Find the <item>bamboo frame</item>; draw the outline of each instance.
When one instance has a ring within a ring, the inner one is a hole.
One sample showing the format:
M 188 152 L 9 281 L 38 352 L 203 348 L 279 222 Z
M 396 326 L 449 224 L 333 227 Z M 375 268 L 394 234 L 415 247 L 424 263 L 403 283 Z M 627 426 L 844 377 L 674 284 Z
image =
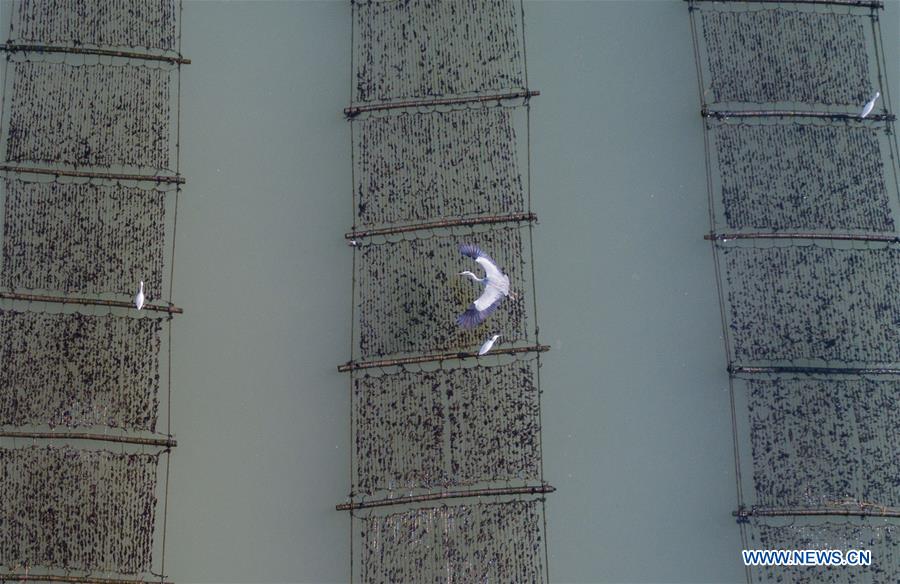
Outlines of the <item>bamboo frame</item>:
M 349 511 L 360 509 L 430 501 L 457 498 L 462 498 L 527 494 L 531 495 L 538 494 L 546 494 L 555 492 L 556 488 L 548 484 L 538 486 L 493 488 L 453 491 L 444 491 L 436 493 L 373 500 L 369 501 L 343 503 L 335 506 L 337 511 Z
M 57 296 L 16 293 L 13 292 L 0 292 L 0 299 L 19 300 L 34 302 L 44 302 L 66 304 L 92 305 L 134 309 L 135 305 L 131 302 L 101 299 L 80 298 Z M 167 314 L 183 314 L 183 309 L 175 306 L 169 306 L 153 304 L 145 304 L 141 310 L 169 313 Z
M 823 367 L 777 366 L 751 366 L 729 365 L 728 371 L 731 375 L 748 374 L 783 374 L 788 373 L 834 375 L 834 374 L 857 375 L 900 375 L 900 369 L 890 368 Z
M 533 213 L 512 213 L 514 214 L 489 216 L 474 218 L 449 219 L 404 226 L 390 227 L 348 232 L 344 236 L 347 240 L 383 235 L 388 235 L 426 229 L 447 228 L 461 226 L 471 226 L 485 224 L 493 224 L 511 222 L 537 222 L 537 215 Z
M 798 508 L 762 508 L 740 509 L 732 512 L 732 515 L 740 520 L 745 520 L 751 517 L 796 517 L 800 516 L 807 517 L 834 516 L 861 516 L 895 518 L 900 517 L 900 509 L 885 507 L 869 504 L 856 505 L 856 508 L 839 507 L 831 508 L 827 507 L 806 509 Z
M 896 243 L 900 242 L 900 235 L 858 234 L 834 234 L 803 232 L 772 232 L 766 233 L 755 232 L 751 233 L 712 233 L 704 235 L 704 240 L 711 241 L 723 241 L 745 239 L 804 239 L 850 241 L 867 241 Z
M 181 65 L 191 64 L 191 60 L 180 56 L 173 56 L 161 55 L 143 52 L 93 48 L 41 45 L 8 43 L 0 44 L 0 50 L 12 53 L 14 52 L 59 53 L 104 56 L 166 62 Z
M 761 3 L 810 4 L 829 5 L 848 6 L 863 7 L 883 9 L 885 3 L 881 0 L 684 0 L 689 3 L 700 2 L 741 3 Z
M 429 362 L 473 358 L 481 357 L 475 352 L 453 352 L 448 353 L 429 354 L 417 356 L 382 360 L 356 362 L 352 361 L 337 367 L 339 372 L 347 372 L 355 370 L 372 368 L 396 366 Z M 504 354 L 508 355 L 533 352 L 545 352 L 551 350 L 549 345 L 534 345 L 526 347 L 518 347 L 492 350 L 484 356 L 490 356 Z
M 351 119 L 362 113 L 376 111 L 422 107 L 427 107 L 473 103 L 481 103 L 514 99 L 529 99 L 540 95 L 540 91 L 534 90 L 521 91 L 497 94 L 450 98 L 443 98 L 428 100 L 413 100 L 382 103 L 370 105 L 350 106 L 343 110 L 345 116 Z
M 53 582 L 77 584 L 173 584 L 173 582 L 165 580 L 157 579 L 148 580 L 142 579 L 130 579 L 108 578 L 89 576 L 77 576 L 45 574 L 36 574 L 25 572 L 27 573 L 0 573 L 0 582 L 11 582 L 13 581 L 24 582 L 32 581 L 37 582 Z
M 871 114 L 865 118 L 861 118 L 859 114 L 843 112 L 822 112 L 791 110 L 757 110 L 735 111 L 714 111 L 704 107 L 700 111 L 702 118 L 714 118 L 720 120 L 730 118 L 754 118 L 777 117 L 791 117 L 836 120 L 853 120 L 861 122 L 868 121 L 896 121 L 896 116 L 892 114 Z
M 0 431 L 0 437 L 13 438 L 36 439 L 54 439 L 85 440 L 132 444 L 150 446 L 159 446 L 167 448 L 173 448 L 177 446 L 177 440 L 171 437 L 163 438 L 152 438 L 90 433 L 70 432 L 30 432 L 8 431 Z
M 114 180 L 122 180 L 143 181 L 161 183 L 185 184 L 186 180 L 183 176 L 148 175 L 121 173 L 111 173 L 88 171 L 83 171 L 34 167 L 30 167 L 2 164 L 0 167 L 0 171 L 22 173 L 41 174 L 45 175 L 90 178 Z

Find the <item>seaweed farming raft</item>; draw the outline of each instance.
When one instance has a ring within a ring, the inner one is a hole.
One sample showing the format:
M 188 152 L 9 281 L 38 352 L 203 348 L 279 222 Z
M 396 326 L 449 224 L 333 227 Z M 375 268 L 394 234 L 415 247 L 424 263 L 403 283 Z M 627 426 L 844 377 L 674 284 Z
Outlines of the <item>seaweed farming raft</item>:
M 364 582 L 457 581 L 549 582 L 544 513 L 545 495 L 555 489 L 544 480 L 541 449 L 540 359 L 547 347 L 539 342 L 530 236 L 536 219 L 531 207 L 529 168 L 529 100 L 539 93 L 528 88 L 524 51 L 523 6 L 519 0 L 496 1 L 415 0 L 352 2 L 353 30 L 351 104 L 344 110 L 351 127 L 353 186 L 353 226 L 346 236 L 353 254 L 351 359 L 338 368 L 350 374 L 352 455 L 349 497 L 336 507 L 351 516 L 351 580 Z M 471 330 L 458 327 L 457 317 L 478 295 L 472 281 L 458 275 L 475 264 L 458 251 L 464 243 L 486 249 L 509 280 L 510 295 L 485 323 Z M 501 340 L 486 354 L 478 355 L 480 345 L 497 333 Z
M 871 549 L 871 567 L 776 567 L 747 569 L 748 582 L 792 581 L 897 582 L 900 577 L 900 427 L 896 413 L 900 410 L 900 249 L 897 139 L 881 31 L 882 2 L 840 0 L 689 2 L 706 147 L 711 242 L 714 252 L 732 401 L 738 520 L 744 549 Z
M 180 67 L 190 62 L 180 54 L 181 4 L 179 0 L 22 0 L 13 2 L 3 72 L 3 106 L 0 121 L 0 201 L 3 217 L 0 235 L 0 582 L 38 581 L 92 584 L 166 582 L 165 540 L 170 456 L 177 443 L 171 423 L 172 318 L 183 311 L 172 303 L 178 197 L 184 180 L 179 171 Z M 140 311 L 133 299 L 141 281 L 146 302 Z

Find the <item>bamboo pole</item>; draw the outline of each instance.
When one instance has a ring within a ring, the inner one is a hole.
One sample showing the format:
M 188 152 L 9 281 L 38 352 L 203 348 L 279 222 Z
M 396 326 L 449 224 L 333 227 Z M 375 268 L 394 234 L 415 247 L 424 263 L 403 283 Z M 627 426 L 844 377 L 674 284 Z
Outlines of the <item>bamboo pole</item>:
M 831 508 L 825 507 L 807 509 L 797 508 L 762 508 L 740 509 L 732 512 L 733 516 L 743 520 L 751 517 L 794 517 L 801 516 L 808 517 L 831 516 L 856 516 L 889 517 L 893 518 L 900 517 L 900 509 L 876 506 L 867 503 L 866 505 L 858 505 L 854 508 L 840 507 Z
M 426 229 L 444 228 L 462 226 L 471 226 L 485 224 L 493 224 L 511 222 L 537 221 L 537 215 L 533 213 L 514 213 L 514 214 L 467 218 L 442 220 L 411 225 L 347 232 L 344 237 L 349 240 L 360 238 L 401 233 Z
M 34 432 L 0 431 L 0 437 L 32 439 L 52 439 L 85 440 L 133 444 L 151 446 L 161 446 L 167 448 L 172 448 L 177 446 L 177 440 L 171 437 L 163 438 L 152 438 L 75 432 Z
M 706 118 L 724 119 L 731 118 L 756 118 L 779 117 L 791 117 L 836 120 L 875 121 L 896 121 L 896 116 L 892 114 L 872 114 L 863 119 L 858 113 L 836 112 L 822 112 L 791 110 L 756 110 L 734 111 L 714 111 L 704 107 L 701 111 L 701 117 Z
M 2 164 L 0 167 L 0 171 L 73 177 L 94 178 L 113 180 L 121 180 L 144 181 L 160 183 L 166 183 L 183 184 L 187 181 L 181 176 L 149 175 L 118 173 L 111 173 L 88 171 L 84 171 L 30 167 Z
M 172 582 L 158 579 L 147 580 L 143 579 L 131 579 L 109 578 L 90 576 L 80 576 L 26 573 L 4 573 L 0 572 L 0 582 L 26 582 L 30 581 L 37 582 L 53 582 L 77 584 L 173 584 Z
M 728 367 L 729 373 L 733 375 L 744 374 L 782 374 L 786 373 L 815 374 L 831 375 L 835 374 L 858 375 L 900 375 L 900 369 L 890 368 L 819 367 L 779 366 L 748 366 L 732 365 Z
M 866 241 L 895 243 L 900 242 L 900 236 L 896 235 L 866 234 L 834 234 L 803 232 L 775 232 L 765 233 L 757 232 L 755 233 L 712 233 L 704 235 L 704 239 L 710 241 L 724 241 L 744 239 L 804 239 L 850 241 Z
M 66 304 L 94 305 L 103 306 L 125 308 L 136 308 L 132 302 L 111 300 L 42 295 L 7 292 L 0 292 L 0 299 L 19 300 L 34 302 L 42 302 Z M 145 304 L 141 310 L 169 313 L 170 314 L 183 314 L 183 309 L 175 306 L 170 306 L 151 304 Z
M 473 358 L 479 358 L 478 352 L 458 352 L 454 353 L 442 353 L 392 359 L 356 362 L 351 361 L 338 367 L 338 372 L 345 372 L 362 369 L 395 366 L 449 360 Z M 533 345 L 535 346 L 495 349 L 490 351 L 489 356 L 504 354 L 514 354 L 534 352 L 545 352 L 550 350 L 550 346 L 546 345 Z
M 19 44 L 8 42 L 0 45 L 0 50 L 8 52 L 62 53 L 116 57 L 145 60 L 167 62 L 180 65 L 191 64 L 191 60 L 180 56 L 173 56 L 161 55 L 143 52 L 117 50 L 96 48 Z
M 415 100 L 381 103 L 369 105 L 351 106 L 343 109 L 346 118 L 353 118 L 364 112 L 420 107 L 429 107 L 445 105 L 453 105 L 471 103 L 481 103 L 514 99 L 529 99 L 540 95 L 540 91 L 534 90 L 527 90 L 500 94 L 482 95 L 452 98 L 444 98 L 428 100 Z
M 444 491 L 437 493 L 364 501 L 356 503 L 352 502 L 335 505 L 336 510 L 341 511 L 413 503 L 459 498 L 512 495 L 523 494 L 546 494 L 555 492 L 556 488 L 548 484 L 538 486 L 494 488 L 452 491 Z
M 684 0 L 690 3 L 697 2 L 737 3 L 750 3 L 801 4 L 813 4 L 826 5 L 849 6 L 875 8 L 884 9 L 884 4 L 882 0 Z

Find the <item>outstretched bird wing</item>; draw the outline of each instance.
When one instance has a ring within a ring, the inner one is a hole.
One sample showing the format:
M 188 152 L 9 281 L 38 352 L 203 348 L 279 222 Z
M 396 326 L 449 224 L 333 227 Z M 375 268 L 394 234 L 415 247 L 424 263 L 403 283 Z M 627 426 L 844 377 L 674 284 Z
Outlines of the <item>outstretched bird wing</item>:
M 458 325 L 465 329 L 472 328 L 480 324 L 495 311 L 504 298 L 503 293 L 497 288 L 493 286 L 486 286 L 483 292 L 469 307 L 465 312 L 458 317 Z

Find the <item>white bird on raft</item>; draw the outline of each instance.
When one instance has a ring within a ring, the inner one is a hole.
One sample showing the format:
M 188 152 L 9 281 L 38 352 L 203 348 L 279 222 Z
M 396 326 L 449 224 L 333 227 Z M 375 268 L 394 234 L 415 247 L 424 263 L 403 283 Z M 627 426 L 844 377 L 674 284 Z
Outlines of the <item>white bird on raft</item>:
M 141 310 L 144 305 L 145 300 L 144 289 L 144 282 L 140 281 L 139 289 L 134 299 L 134 303 L 137 310 Z
M 472 271 L 462 271 L 459 275 L 471 277 L 475 281 L 483 285 L 485 289 L 482 293 L 457 320 L 459 326 L 465 329 L 473 328 L 483 322 L 488 316 L 494 312 L 505 297 L 510 296 L 510 282 L 508 277 L 501 271 L 493 260 L 477 246 L 469 244 L 463 244 L 458 247 L 462 254 L 473 259 L 485 269 L 485 277 L 479 279 Z
M 873 97 L 866 103 L 861 112 L 860 117 L 862 119 L 866 118 L 873 110 L 877 101 L 880 96 L 880 92 L 876 91 Z
M 478 352 L 479 356 L 483 355 L 489 352 L 497 340 L 502 335 L 496 334 L 491 337 L 491 338 L 484 342 Z

